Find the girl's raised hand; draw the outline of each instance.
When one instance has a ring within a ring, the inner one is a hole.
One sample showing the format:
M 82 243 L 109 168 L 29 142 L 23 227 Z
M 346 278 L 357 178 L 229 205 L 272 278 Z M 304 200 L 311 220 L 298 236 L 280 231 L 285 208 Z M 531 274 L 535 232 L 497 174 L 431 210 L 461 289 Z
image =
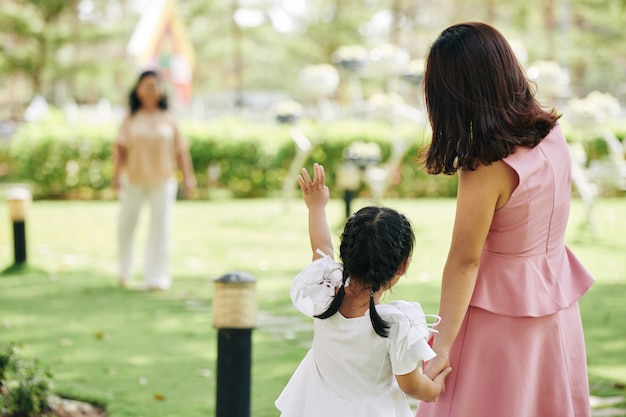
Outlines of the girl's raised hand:
M 313 167 L 313 178 L 312 180 L 305 168 L 302 169 L 302 174 L 298 175 L 297 179 L 301 189 L 304 200 L 308 208 L 310 209 L 314 207 L 324 207 L 328 201 L 329 197 L 329 189 L 325 184 L 325 174 L 323 166 L 315 163 Z

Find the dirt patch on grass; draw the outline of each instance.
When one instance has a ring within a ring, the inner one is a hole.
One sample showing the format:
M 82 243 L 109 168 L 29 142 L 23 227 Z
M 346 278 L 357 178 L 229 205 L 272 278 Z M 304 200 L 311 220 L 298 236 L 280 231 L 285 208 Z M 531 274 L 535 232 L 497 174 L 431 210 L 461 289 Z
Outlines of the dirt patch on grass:
M 52 410 L 47 412 L 46 415 L 53 417 L 106 417 L 106 411 L 102 408 L 98 406 L 85 402 L 57 397 L 51 397 L 49 401 Z

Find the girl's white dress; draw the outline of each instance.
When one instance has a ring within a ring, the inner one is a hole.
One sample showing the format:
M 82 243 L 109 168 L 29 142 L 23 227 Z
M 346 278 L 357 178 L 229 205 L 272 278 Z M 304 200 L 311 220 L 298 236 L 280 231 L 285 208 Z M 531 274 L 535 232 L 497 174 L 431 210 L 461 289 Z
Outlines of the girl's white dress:
M 345 318 L 339 312 L 327 319 L 315 319 L 313 345 L 300 364 L 275 403 L 283 417 L 414 417 L 404 395 L 397 385 L 394 374 L 401 375 L 409 373 L 416 369 L 420 361 L 431 359 L 436 355 L 427 343 L 428 336 L 432 330 L 427 323 L 425 314 L 418 303 L 401 301 L 375 306 L 381 317 L 391 325 L 388 338 L 384 338 L 376 334 L 372 326 L 368 310 L 363 317 Z M 333 261 L 329 256 L 325 255 L 310 264 L 295 278 L 291 288 L 291 297 L 296 309 L 312 317 L 325 311 L 342 279 L 342 265 Z

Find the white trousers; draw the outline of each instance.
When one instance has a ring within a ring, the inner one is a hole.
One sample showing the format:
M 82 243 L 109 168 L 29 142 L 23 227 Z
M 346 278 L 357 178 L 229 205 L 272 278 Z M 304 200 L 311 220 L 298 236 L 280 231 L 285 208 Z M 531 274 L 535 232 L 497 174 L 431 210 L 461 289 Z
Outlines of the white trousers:
M 147 288 L 166 289 L 171 286 L 171 278 L 169 270 L 169 242 L 172 212 L 176 197 L 177 187 L 177 181 L 173 178 L 161 185 L 147 187 L 127 183 L 123 185 L 120 195 L 120 208 L 118 226 L 118 241 L 119 279 L 124 282 L 129 282 L 132 273 L 134 238 L 141 210 L 145 202 L 148 202 L 150 209 L 150 219 L 144 259 L 144 281 Z

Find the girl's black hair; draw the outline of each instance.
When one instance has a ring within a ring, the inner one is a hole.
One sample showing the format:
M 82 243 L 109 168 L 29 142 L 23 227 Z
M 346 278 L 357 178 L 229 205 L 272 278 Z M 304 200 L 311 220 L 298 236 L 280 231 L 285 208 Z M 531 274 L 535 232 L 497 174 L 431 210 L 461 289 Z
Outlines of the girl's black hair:
M 137 81 L 131 91 L 129 95 L 129 103 L 130 113 L 133 114 L 137 112 L 141 108 L 142 104 L 136 92 L 138 86 L 143 79 L 149 76 L 152 76 L 160 80 L 157 72 L 153 70 L 147 70 L 142 72 L 139 76 Z M 163 93 L 158 102 L 158 107 L 163 110 L 167 110 L 168 106 L 167 98 Z
M 414 243 L 414 234 L 408 219 L 400 213 L 392 209 L 385 207 L 368 206 L 359 210 L 347 221 L 341 238 L 340 251 L 340 256 L 343 263 L 343 282 L 327 310 L 316 317 L 321 319 L 325 319 L 337 313 L 345 295 L 345 284 L 349 276 L 352 282 L 357 281 L 363 283 L 365 287 L 370 289 L 370 303 L 369 310 L 371 322 L 376 333 L 384 338 L 388 336 L 389 324 L 381 318 L 376 309 L 374 301 L 374 293 L 391 282 L 401 266 L 411 255 Z

